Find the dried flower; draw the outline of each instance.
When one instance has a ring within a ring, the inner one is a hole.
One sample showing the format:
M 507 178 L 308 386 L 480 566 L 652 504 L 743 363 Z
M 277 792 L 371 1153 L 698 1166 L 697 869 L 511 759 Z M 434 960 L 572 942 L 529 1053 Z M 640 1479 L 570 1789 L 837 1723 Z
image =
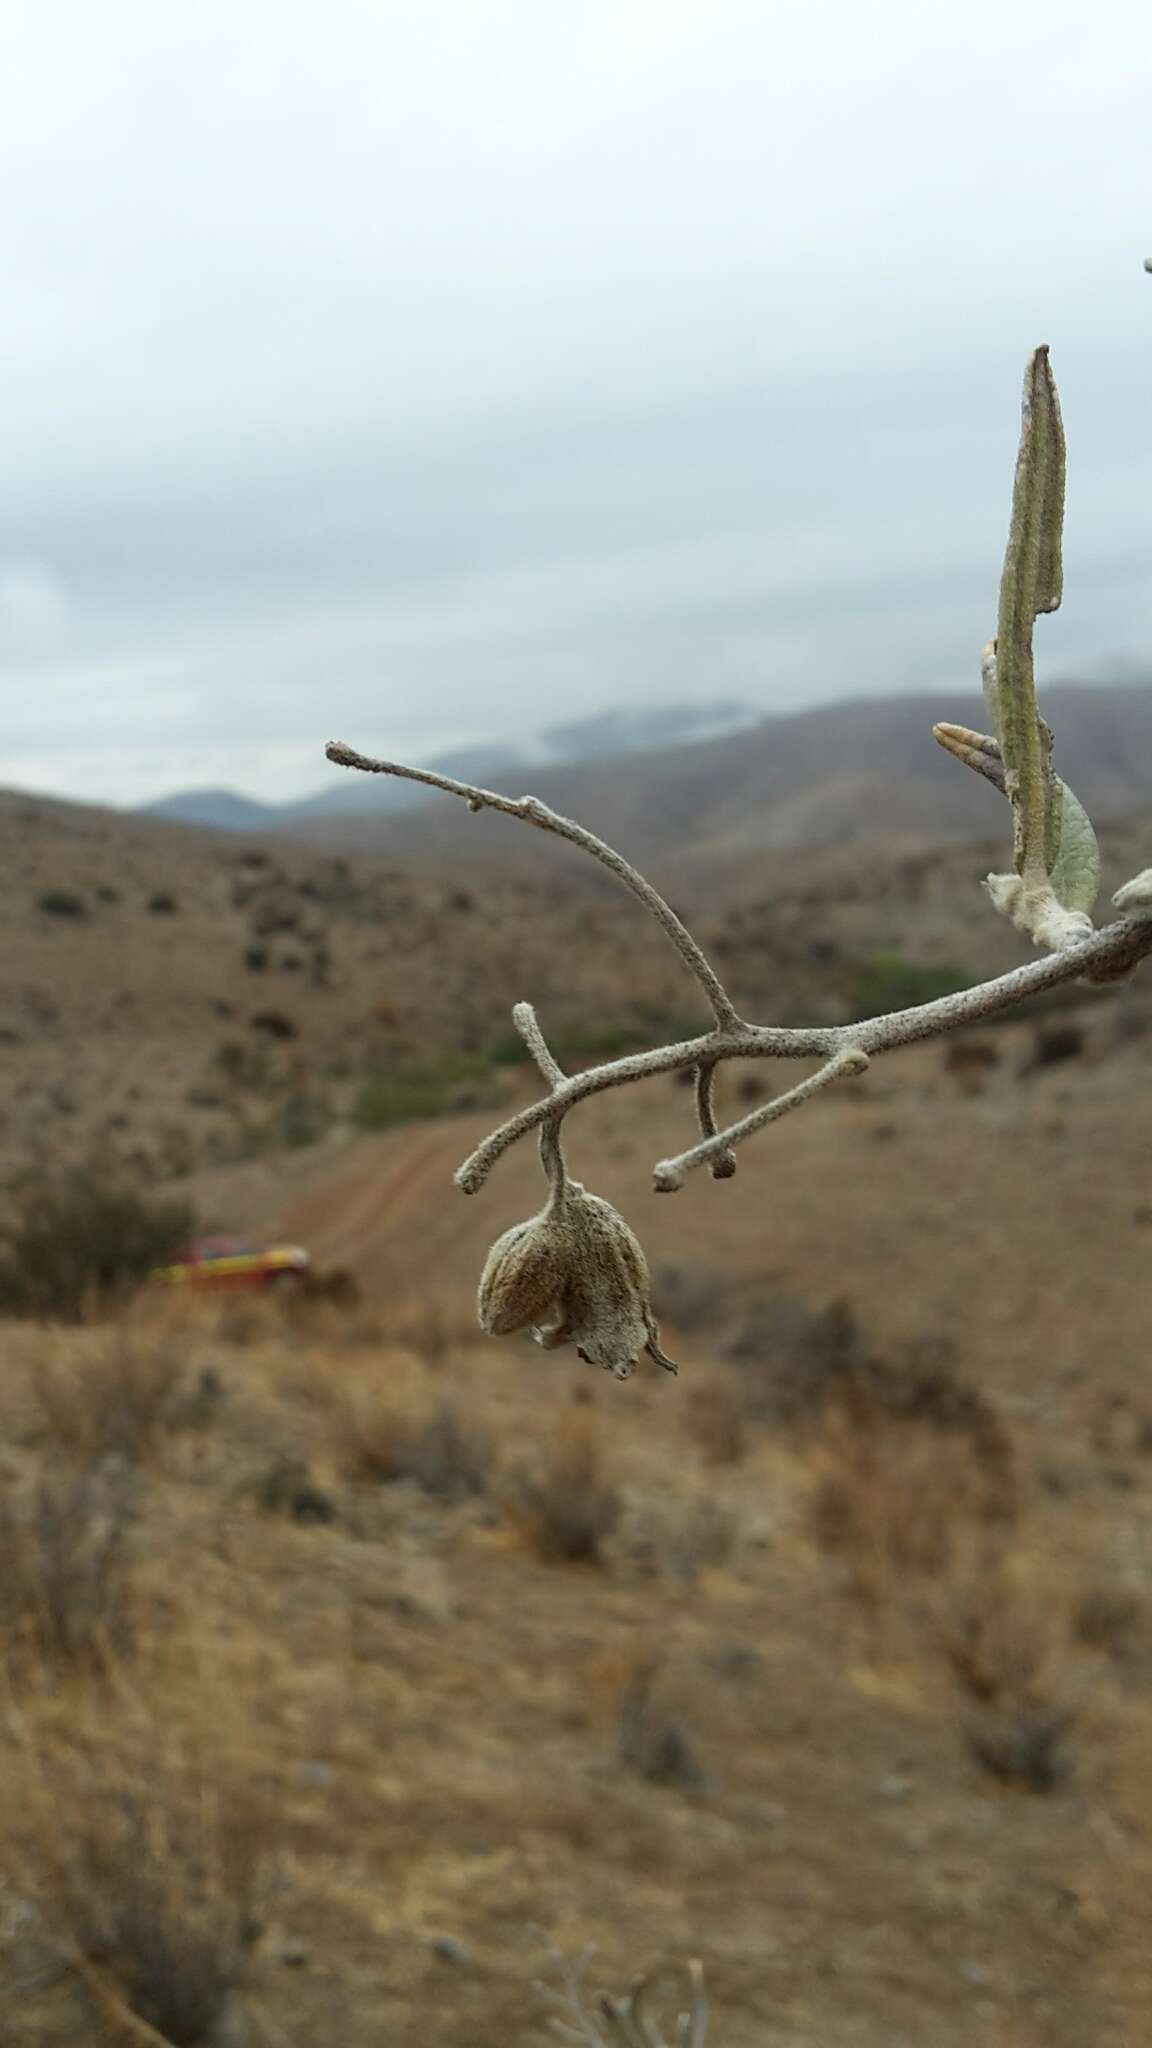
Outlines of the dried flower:
M 491 1249 L 479 1286 L 480 1324 L 489 1335 L 505 1335 L 528 1326 L 546 1349 L 572 1342 L 581 1358 L 624 1379 L 630 1376 L 643 1351 L 672 1373 L 678 1368 L 660 1349 L 659 1329 L 650 1304 L 648 1267 L 642 1248 L 622 1216 L 606 1200 L 587 1193 L 578 1182 L 565 1180 L 539 1215 L 508 1230 Z

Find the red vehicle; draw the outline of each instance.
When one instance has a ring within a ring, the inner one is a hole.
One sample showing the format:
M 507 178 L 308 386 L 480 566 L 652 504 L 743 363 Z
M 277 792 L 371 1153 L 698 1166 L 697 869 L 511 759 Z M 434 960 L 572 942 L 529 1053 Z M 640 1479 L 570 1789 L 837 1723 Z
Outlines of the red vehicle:
M 212 1289 L 285 1289 L 300 1285 L 311 1270 L 311 1256 L 300 1246 L 279 1244 L 259 1248 L 237 1238 L 213 1237 L 198 1240 L 186 1247 L 174 1264 L 155 1270 L 153 1277 L 167 1284 Z

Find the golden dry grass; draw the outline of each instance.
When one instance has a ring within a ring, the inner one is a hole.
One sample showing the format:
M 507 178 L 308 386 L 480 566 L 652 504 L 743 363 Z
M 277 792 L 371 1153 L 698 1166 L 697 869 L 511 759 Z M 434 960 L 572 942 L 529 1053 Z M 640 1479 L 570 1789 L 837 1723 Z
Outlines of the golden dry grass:
M 956 1481 L 954 1433 L 926 1424 L 876 1422 L 873 1435 L 898 1439 L 889 1479 L 937 1491 L 956 1540 L 893 1562 L 870 1590 L 870 1614 L 809 1532 L 820 1487 L 844 1465 L 842 1410 L 788 1432 L 748 1422 L 742 1459 L 717 1468 L 709 1441 L 694 1444 L 681 1388 L 653 1375 L 623 1390 L 527 1348 L 465 1345 L 431 1362 L 410 1348 L 302 1339 L 289 1322 L 236 1333 L 207 1310 L 162 1338 L 188 1386 L 210 1367 L 221 1391 L 196 1424 L 148 1440 L 131 1552 L 142 1595 L 131 1652 L 96 1672 L 48 1662 L 9 1665 L 9 1716 L 22 1764 L 0 1786 L 0 1830 L 11 1897 L 26 1901 L 4 1948 L 27 2048 L 113 2041 L 120 2006 L 157 2025 L 130 1942 L 237 1988 L 258 2045 L 425 2040 L 439 2048 L 523 2048 L 544 2038 L 532 1990 L 537 1925 L 568 1950 L 595 1939 L 608 1982 L 665 1958 L 702 1954 L 713 1986 L 716 2046 L 995 2040 L 1032 2048 L 1077 2048 L 1147 2014 L 1148 1980 L 1126 1887 L 1152 1883 L 1141 1760 L 1152 1716 L 1137 1622 L 1090 1620 L 1079 1596 L 1109 1581 L 1118 1501 L 1131 1532 L 1145 1524 L 1140 1490 L 1115 1493 L 1084 1429 L 1057 1437 L 1086 1461 L 1077 1491 L 1054 1493 L 1035 1477 L 1056 1448 L 1033 1420 L 1010 1424 L 1030 1483 L 992 1564 L 969 1553 L 974 1500 Z M 488 1484 L 455 1497 L 349 1455 L 349 1428 L 418 1431 L 445 1403 L 493 1445 Z M 25 1367 L 4 1393 L 13 1480 L 53 1459 L 27 1375 L 43 1360 L 76 1370 L 110 1335 L 12 1332 Z M 1065 1735 L 1069 1775 L 1044 1792 L 986 1766 L 974 1743 L 1004 1741 L 1006 1718 L 1052 1700 L 1075 1709 Z M 536 1473 L 535 1515 L 551 1512 L 545 1475 L 582 1493 L 610 1487 L 620 1506 L 591 1571 L 560 1555 L 522 1505 L 524 1471 Z M 323 1524 L 267 1503 L 255 1484 L 275 1460 L 296 1460 L 334 1505 Z M 261 1938 L 239 1954 L 256 1869 L 233 1872 L 220 1820 L 257 1801 Z M 666 1547 L 706 1511 L 726 1517 L 726 1538 L 683 1571 Z M 159 1864 L 143 1895 L 114 1851 L 136 1829 Z M 694 1402 L 729 1398 L 734 1366 L 699 1364 Z M 99 1834 L 115 1793 L 121 1834 Z M 105 1916 L 122 1899 L 115 1940 Z
M 1035 1070 L 1033 1024 L 1006 1026 L 977 1093 L 936 1046 L 913 1050 L 749 1148 L 730 1187 L 703 1181 L 673 1203 L 650 1192 L 649 1167 L 689 1117 L 689 1097 L 666 1083 L 591 1105 L 571 1128 L 574 1170 L 621 1206 L 649 1249 L 681 1373 L 612 1386 L 565 1354 L 478 1340 L 471 1294 L 487 1243 L 540 1199 L 531 1147 L 513 1153 L 477 1201 L 455 1195 L 450 1172 L 484 1128 L 479 1114 L 197 1176 L 201 1206 L 242 1228 L 283 1230 L 358 1281 L 360 1302 L 142 1302 L 121 1329 L 3 1330 L 0 1489 L 11 1512 L 109 1458 L 133 1480 L 120 1551 L 129 1628 L 97 1630 L 99 1656 L 63 1656 L 0 1602 L 10 1768 L 0 1775 L 0 1980 L 20 2048 L 105 2048 L 135 1995 L 125 1955 L 69 1957 L 58 1859 L 88 1855 L 83 1783 L 122 1788 L 182 1896 L 175 1815 L 204 1777 L 207 1818 L 258 1794 L 263 1926 L 239 1987 L 255 2047 L 527 2048 L 545 2038 L 531 1992 L 537 1925 L 569 1952 L 592 1939 L 612 1985 L 667 1957 L 703 1956 L 715 1999 L 714 2048 L 1128 2047 L 1152 2036 L 1147 1920 L 1152 1901 L 1152 1505 L 1146 1083 L 1152 1040 L 1098 1010 L 1076 1062 Z M 131 1112 L 148 1132 L 205 1051 L 204 1019 L 231 976 L 248 911 L 231 906 L 191 984 L 168 996 L 174 953 L 147 970 L 148 1032 L 112 1034 L 78 1071 L 88 1106 L 108 1081 L 151 1089 L 152 1045 L 164 1085 Z M 922 1368 L 925 1346 L 987 1405 L 993 1436 L 948 1422 L 959 1410 L 849 1399 L 861 1358 L 899 1375 Z M 349 919 L 343 990 L 302 994 L 302 1026 L 326 1049 L 366 1020 L 374 926 Z M 560 981 L 572 937 L 545 936 L 539 899 L 521 905 L 540 942 L 513 991 L 531 995 L 535 964 Z M 395 906 L 414 957 L 446 910 L 430 880 Z M 229 900 L 233 874 L 217 848 L 186 870 Z M 763 975 L 786 974 L 791 911 L 773 931 Z M 446 1030 L 456 984 L 412 988 Z M 590 1562 L 554 1536 L 574 1523 L 592 1530 Z M 738 958 L 754 962 L 765 922 L 747 913 Z M 999 1433 L 1010 1448 L 1011 1501 L 989 1447 Z M 32 1757 L 48 1803 L 34 1799 L 15 1755 Z M 940 916 L 934 873 L 923 875 L 926 927 Z M 75 1067 L 75 1039 L 62 1030 L 46 1052 Z M 516 938 L 491 975 L 503 1003 Z M 17 1049 L 25 1080 L 46 1046 Z

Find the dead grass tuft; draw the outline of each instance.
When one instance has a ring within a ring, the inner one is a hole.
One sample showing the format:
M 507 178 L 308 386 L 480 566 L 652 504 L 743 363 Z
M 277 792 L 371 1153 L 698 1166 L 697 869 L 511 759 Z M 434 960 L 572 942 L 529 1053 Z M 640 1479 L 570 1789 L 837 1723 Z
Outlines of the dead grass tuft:
M 902 1592 L 910 1578 L 938 1578 L 973 1556 L 985 1561 L 998 1554 L 1017 1509 L 1011 1440 L 985 1399 L 940 1370 L 915 1376 L 874 1365 L 845 1376 L 838 1399 L 829 1406 L 814 1453 L 818 1478 L 812 1509 L 813 1529 L 820 1546 L 844 1560 L 853 1589 L 866 1604 L 878 1605 Z
M 441 1399 L 429 1405 L 427 1394 L 402 1381 L 395 1389 L 379 1386 L 357 1388 L 336 1410 L 337 1455 L 347 1477 L 380 1485 L 409 1480 L 430 1496 L 454 1504 L 486 1492 L 492 1463 L 492 1444 L 488 1433 L 478 1421 L 463 1414 L 456 1403 Z
M 1075 1639 L 1086 1648 L 1097 1651 L 1121 1666 L 1129 1662 L 1145 1629 L 1146 1613 L 1144 1603 L 1136 1592 L 1119 1585 L 1098 1584 L 1086 1587 L 1077 1600 L 1072 1613 L 1072 1628 Z
M 732 1553 L 737 1535 L 733 1513 L 709 1495 L 690 1501 L 650 1501 L 636 1505 L 623 1520 L 617 1549 L 633 1572 L 643 1577 L 689 1585 L 696 1584 L 703 1570 L 723 1565 Z
M 716 1467 L 732 1467 L 742 1462 L 748 1450 L 748 1433 L 745 1402 L 740 1389 L 729 1377 L 695 1387 L 690 1392 L 685 1407 L 685 1425 L 705 1464 Z
M 92 1465 L 110 1457 L 142 1463 L 167 1429 L 192 1416 L 182 1413 L 186 1356 L 179 1339 L 171 1334 L 149 1335 L 120 1326 L 109 1333 L 95 1350 L 39 1361 L 28 1372 L 28 1388 L 51 1455 L 62 1454 L 79 1465 Z
M 170 2048 L 227 2048 L 243 2039 L 238 1997 L 260 1929 L 270 1840 L 268 1816 L 249 1788 L 214 1772 L 169 1730 L 151 1723 L 132 1731 L 131 1750 L 120 1754 L 96 1731 L 66 1749 L 32 1744 L 23 1759 L 26 1776 L 20 1823 L 3 1847 L 10 1881 L 33 1901 L 47 1936 L 72 1973 L 77 2000 L 102 2039 L 172 2044 Z
M 700 1794 L 709 1788 L 709 1776 L 681 1722 L 672 1715 L 661 1696 L 662 1660 L 657 1653 L 639 1658 L 625 1681 L 620 1697 L 616 1733 L 616 1754 L 621 1763 L 651 1783 L 670 1786 Z
M 563 1415 L 543 1464 L 521 1472 L 510 1486 L 507 1505 L 508 1516 L 534 1554 L 545 1562 L 603 1564 L 606 1544 L 621 1517 L 621 1497 L 605 1473 L 601 1438 L 588 1412 L 571 1410 Z
M 5 1561 L 0 1586 L 0 1618 L 10 1665 L 27 1661 L 49 1668 L 64 1664 L 101 1667 L 131 1647 L 134 1633 L 133 1570 L 126 1544 L 136 1505 L 138 1481 L 132 1466 L 115 1454 L 72 1473 L 42 1473 L 24 1490 L 11 1485 L 0 1497 L 0 1543 Z
M 948 1588 L 937 1609 L 936 1625 L 941 1646 L 965 1706 L 964 1733 L 970 1752 L 992 1776 L 1037 1792 L 1052 1792 L 1065 1782 L 1072 1768 L 1066 1739 L 1079 1713 L 1078 1692 L 1067 1655 L 1068 1619 L 1061 1604 L 1052 1600 L 1048 1591 L 1005 1562 Z

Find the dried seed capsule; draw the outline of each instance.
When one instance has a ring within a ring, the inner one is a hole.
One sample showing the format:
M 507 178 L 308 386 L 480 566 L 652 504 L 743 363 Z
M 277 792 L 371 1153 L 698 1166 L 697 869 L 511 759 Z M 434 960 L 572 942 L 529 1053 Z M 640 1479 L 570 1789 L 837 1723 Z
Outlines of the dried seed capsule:
M 480 1325 L 490 1334 L 502 1335 L 527 1326 L 547 1349 L 571 1342 L 583 1359 L 626 1379 L 644 1352 L 672 1373 L 678 1368 L 660 1349 L 658 1326 L 649 1299 L 650 1281 L 644 1253 L 632 1230 L 612 1205 L 569 1180 L 539 1215 L 506 1231 L 490 1252 L 479 1286 Z

